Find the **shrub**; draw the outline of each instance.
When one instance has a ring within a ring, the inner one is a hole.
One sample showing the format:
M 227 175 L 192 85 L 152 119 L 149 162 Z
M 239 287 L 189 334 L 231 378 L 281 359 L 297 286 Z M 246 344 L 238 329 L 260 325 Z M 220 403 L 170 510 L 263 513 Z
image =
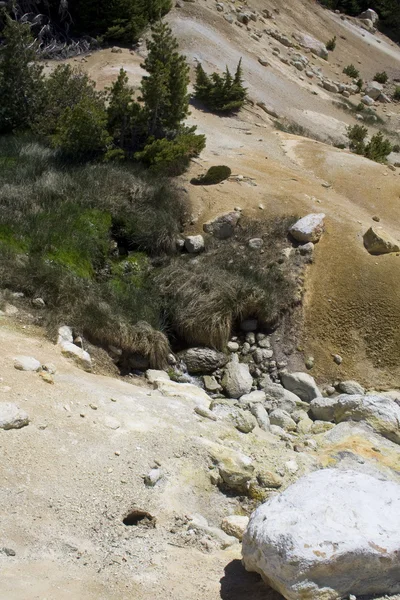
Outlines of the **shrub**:
M 207 173 L 203 175 L 198 178 L 194 178 L 191 180 L 191 184 L 196 185 L 212 185 L 217 184 L 225 180 L 230 177 L 231 173 L 231 169 L 226 166 L 213 166 L 208 169 Z
M 359 77 L 360 74 L 356 67 L 352 64 L 350 64 L 343 69 L 343 73 L 354 79 Z
M 107 115 L 104 104 L 100 99 L 90 97 L 86 96 L 79 102 L 71 108 L 66 108 L 58 120 L 55 134 L 53 140 L 55 147 L 60 148 L 65 155 L 76 160 L 95 158 L 105 153 L 111 142 L 111 138 L 107 130 Z
M 400 144 L 394 144 L 392 148 L 392 152 L 398 153 L 399 151 L 400 153 Z
M 382 72 L 377 72 L 374 77 L 373 79 L 379 83 L 384 84 L 386 84 L 389 78 L 387 73 L 384 71 Z
M 208 76 L 199 62 L 196 68 L 195 97 L 212 111 L 226 113 L 230 113 L 238 111 L 244 104 L 247 97 L 247 91 L 243 84 L 242 68 L 240 58 L 235 75 L 233 78 L 227 66 L 223 77 L 215 72 Z
M 368 158 L 377 162 L 385 162 L 387 157 L 392 151 L 392 146 L 389 140 L 384 138 L 382 132 L 379 132 L 373 136 L 370 141 L 367 145 L 365 149 L 365 156 Z
M 396 86 L 393 96 L 393 100 L 398 101 L 400 101 L 400 86 Z
M 326 44 L 326 47 L 328 51 L 334 51 L 336 47 L 337 37 L 335 36 L 329 40 L 328 41 Z
M 243 319 L 250 317 L 258 318 L 261 326 L 271 327 L 276 324 L 281 314 L 289 310 L 294 303 L 295 280 L 290 262 L 279 264 L 281 252 L 286 243 L 288 227 L 294 222 L 294 217 L 263 223 L 243 220 L 234 237 L 222 243 L 211 240 L 205 253 L 198 257 L 195 263 L 183 254 L 155 276 L 155 281 L 163 300 L 164 309 L 171 332 L 189 344 L 204 345 L 220 349 L 225 349 L 233 328 Z M 264 252 L 262 261 L 259 253 L 243 252 L 243 247 L 251 237 L 262 237 L 264 241 Z
M 188 165 L 191 157 L 197 156 L 205 147 L 205 135 L 195 135 L 192 131 L 188 130 L 171 141 L 165 138 L 156 140 L 150 138 L 143 151 L 135 153 L 135 159 L 142 162 L 153 170 L 171 176 L 179 175 L 184 172 Z
M 365 139 L 368 133 L 368 129 L 366 127 L 356 124 L 347 128 L 347 135 L 349 139 L 350 143 L 349 145 L 351 150 L 357 154 L 363 155 L 365 151 Z

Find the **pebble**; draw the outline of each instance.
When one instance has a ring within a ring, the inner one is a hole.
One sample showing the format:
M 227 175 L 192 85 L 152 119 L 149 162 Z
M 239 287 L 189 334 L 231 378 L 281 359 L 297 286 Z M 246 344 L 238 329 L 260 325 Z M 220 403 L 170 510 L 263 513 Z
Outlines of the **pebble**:
M 89 406 L 92 410 L 97 410 L 98 408 L 98 406 L 96 404 L 92 403 L 90 403 Z
M 16 556 L 16 551 L 10 548 L 4 547 L 2 548 L 1 548 L 0 552 L 5 554 L 7 556 L 12 557 Z
M 117 456 L 121 456 L 119 455 L 121 454 L 119 450 L 117 450 L 113 453 Z

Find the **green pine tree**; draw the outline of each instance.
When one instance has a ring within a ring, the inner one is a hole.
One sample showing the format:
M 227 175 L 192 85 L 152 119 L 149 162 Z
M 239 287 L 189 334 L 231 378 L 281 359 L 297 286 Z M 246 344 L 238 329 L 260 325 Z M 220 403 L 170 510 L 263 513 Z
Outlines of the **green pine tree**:
M 195 97 L 202 102 L 205 102 L 209 95 L 212 87 L 212 83 L 209 77 L 205 72 L 201 64 L 202 63 L 198 63 L 196 67 L 196 79 L 194 88 L 195 92 Z
M 153 36 L 148 45 L 149 53 L 142 67 L 149 73 L 142 78 L 141 89 L 141 99 L 144 104 L 144 110 L 147 121 L 148 135 L 159 138 L 176 135 L 179 131 L 182 122 L 189 113 L 189 96 L 187 92 L 187 88 L 189 81 L 189 68 L 184 57 L 177 52 L 178 45 L 168 25 L 160 22 L 153 29 Z
M 141 131 L 142 113 L 140 105 L 134 100 L 133 93 L 128 81 L 128 77 L 126 71 L 121 68 L 118 77 L 109 90 L 109 100 L 107 112 L 108 116 L 108 130 L 113 139 L 115 144 L 128 155 L 138 149 Z
M 29 128 L 40 103 L 43 87 L 42 67 L 37 62 L 37 48 L 32 37 L 29 25 L 22 25 L 8 18 L 2 36 L 4 41 L 0 48 L 0 133 L 10 132 Z

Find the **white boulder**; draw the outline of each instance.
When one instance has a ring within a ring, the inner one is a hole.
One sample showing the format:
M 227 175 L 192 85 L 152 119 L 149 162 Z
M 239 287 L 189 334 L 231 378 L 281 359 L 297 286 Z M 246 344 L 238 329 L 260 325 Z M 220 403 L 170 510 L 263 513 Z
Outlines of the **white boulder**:
M 222 381 L 222 386 L 230 398 L 239 398 L 244 395 L 250 393 L 253 383 L 253 379 L 249 371 L 248 364 L 240 363 L 238 357 L 234 354 L 225 369 Z
M 367 9 L 360 14 L 358 18 L 364 20 L 368 20 L 372 21 L 372 24 L 375 25 L 379 20 L 379 15 L 372 9 Z
M 185 238 L 185 249 L 189 252 L 187 253 L 194 254 L 199 253 L 203 251 L 205 246 L 204 243 L 204 239 L 202 235 L 195 235 L 193 236 L 189 236 Z
M 243 538 L 243 562 L 246 569 L 260 574 L 267 584 L 279 591 L 287 600 L 338 600 L 353 596 L 400 593 L 400 485 L 351 470 L 324 469 L 313 473 L 300 479 L 281 494 L 269 500 L 254 512 Z
M 68 358 L 72 358 L 77 364 L 85 370 L 89 372 L 92 370 L 92 365 L 91 358 L 88 352 L 73 343 L 66 341 L 61 341 L 60 345 L 62 354 Z
M 317 398 L 311 402 L 310 408 L 314 416 L 319 419 L 329 421 L 333 420 L 336 424 L 345 421 L 361 421 L 367 423 L 378 433 L 396 443 L 400 445 L 400 406 L 390 398 L 384 396 L 374 395 L 341 395 L 335 398 L 325 399 L 325 403 L 323 407 L 321 398 Z
M 19 429 L 29 424 L 29 417 L 27 413 L 16 405 L 12 403 L 0 403 L 0 429 L 8 430 L 13 429 Z
M 365 90 L 365 94 L 374 100 L 377 100 L 383 91 L 383 85 L 379 83 L 376 81 L 370 81 L 366 86 Z
M 309 214 L 298 221 L 290 228 L 289 232 L 296 241 L 303 243 L 313 242 L 314 243 L 318 242 L 321 237 L 324 230 L 324 222 L 325 214 L 321 213 L 315 213 L 313 214 Z
M 283 386 L 305 402 L 309 402 L 315 398 L 321 396 L 320 392 L 313 377 L 307 373 L 299 372 L 293 373 L 283 373 L 281 378 Z
M 301 33 L 296 31 L 293 35 L 294 39 L 303 47 L 308 49 L 314 54 L 326 60 L 328 59 L 328 51 L 325 44 L 318 40 L 307 34 Z
M 17 356 L 14 360 L 14 365 L 15 369 L 22 371 L 33 371 L 35 372 L 41 370 L 41 363 L 36 359 L 32 357 L 28 356 Z

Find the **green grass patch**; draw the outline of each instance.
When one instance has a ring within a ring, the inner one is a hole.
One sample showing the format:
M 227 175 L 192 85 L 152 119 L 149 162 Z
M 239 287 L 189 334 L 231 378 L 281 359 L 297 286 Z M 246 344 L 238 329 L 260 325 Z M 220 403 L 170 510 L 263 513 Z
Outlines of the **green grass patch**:
M 227 179 L 231 176 L 231 170 L 229 167 L 222 165 L 218 166 L 213 166 L 203 175 L 197 178 L 193 178 L 191 181 L 191 184 L 196 185 L 214 185 L 222 182 Z

